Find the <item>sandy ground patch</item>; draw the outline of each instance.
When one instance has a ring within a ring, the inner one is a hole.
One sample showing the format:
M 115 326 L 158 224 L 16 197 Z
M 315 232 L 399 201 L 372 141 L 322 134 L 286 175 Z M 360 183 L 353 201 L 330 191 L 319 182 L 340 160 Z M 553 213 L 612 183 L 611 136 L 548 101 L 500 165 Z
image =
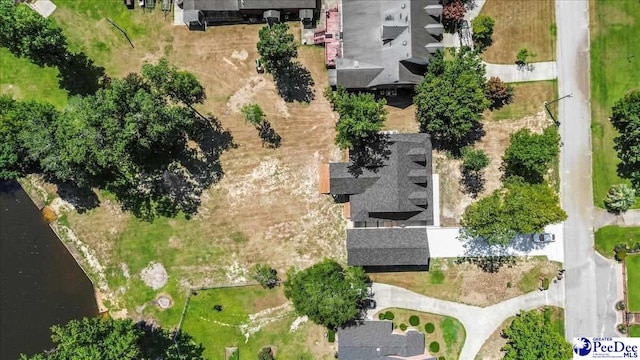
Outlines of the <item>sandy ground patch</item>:
M 167 272 L 163 265 L 159 263 L 151 263 L 141 271 L 140 276 L 142 280 L 146 285 L 155 290 L 162 288 L 167 282 L 169 277 Z

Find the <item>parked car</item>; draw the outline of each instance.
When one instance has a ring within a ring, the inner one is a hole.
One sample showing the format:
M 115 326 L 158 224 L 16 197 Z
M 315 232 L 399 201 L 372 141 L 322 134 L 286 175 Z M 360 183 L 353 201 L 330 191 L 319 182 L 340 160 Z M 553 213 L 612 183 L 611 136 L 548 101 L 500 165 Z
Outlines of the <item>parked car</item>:
M 533 234 L 532 237 L 533 242 L 541 244 L 542 243 L 546 243 L 555 242 L 555 234 L 549 233 L 541 233 L 537 234 Z
M 261 62 L 261 59 L 259 58 L 258 57 L 255 61 L 256 69 L 257 73 L 261 74 L 264 73 L 264 68 Z
M 367 304 L 367 308 L 370 309 L 375 309 L 377 305 L 376 301 L 372 299 L 368 299 Z

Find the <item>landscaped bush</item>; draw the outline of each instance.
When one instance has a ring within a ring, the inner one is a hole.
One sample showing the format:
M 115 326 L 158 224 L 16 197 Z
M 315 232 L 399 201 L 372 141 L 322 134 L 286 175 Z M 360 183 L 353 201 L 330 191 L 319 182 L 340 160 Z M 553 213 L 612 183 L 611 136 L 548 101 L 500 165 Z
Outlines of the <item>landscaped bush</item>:
M 420 324 L 420 320 L 418 316 L 414 315 L 412 315 L 411 317 L 410 315 L 409 321 L 410 325 L 414 326 L 418 326 Z
M 616 309 L 621 311 L 624 310 L 625 310 L 626 306 L 625 307 L 625 303 L 624 301 L 620 301 L 616 303 Z
M 427 323 L 425 326 L 425 331 L 430 334 L 434 332 L 435 330 L 435 325 L 432 323 Z
M 440 346 L 438 342 L 436 341 L 434 341 L 429 344 L 429 350 L 432 354 L 435 353 L 439 352 L 440 348 Z
M 549 278 L 544 278 L 542 281 L 542 286 L 543 290 L 548 290 L 549 288 L 550 282 Z
M 399 326 L 399 327 L 402 331 L 406 331 L 407 329 L 407 325 L 405 323 L 401 323 Z
M 445 357 L 443 356 L 441 356 L 437 359 L 440 360 L 445 360 Z
M 394 314 L 390 311 L 386 311 L 384 314 L 386 320 L 393 320 L 394 318 Z
M 229 360 L 238 360 L 240 359 L 239 354 L 239 349 L 235 349 L 231 354 L 229 358 Z
M 258 354 L 258 360 L 274 360 L 273 352 L 271 348 L 272 347 L 265 347 L 261 349 L 261 350 Z
M 335 342 L 335 331 L 331 329 L 329 330 L 328 331 L 328 341 L 331 343 Z
M 615 256 L 616 260 L 620 261 L 624 261 L 627 255 L 627 251 L 624 249 L 620 249 L 622 250 L 616 251 Z
M 386 313 L 379 313 L 378 316 L 379 320 L 384 320 L 386 319 L 385 314 Z
M 626 334 L 627 333 L 627 329 L 625 325 L 623 324 L 618 324 L 617 327 L 616 326 L 618 332 L 622 334 Z

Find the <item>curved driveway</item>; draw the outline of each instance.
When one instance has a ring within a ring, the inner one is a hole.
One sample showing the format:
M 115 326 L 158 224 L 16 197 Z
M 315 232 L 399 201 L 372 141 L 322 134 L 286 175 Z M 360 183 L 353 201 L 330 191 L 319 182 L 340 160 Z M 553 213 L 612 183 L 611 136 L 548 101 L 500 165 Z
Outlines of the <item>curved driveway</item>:
M 412 292 L 403 288 L 379 283 L 373 283 L 372 288 L 377 305 L 377 310 L 394 307 L 445 315 L 455 318 L 463 324 L 466 332 L 466 338 L 460 356 L 460 360 L 473 360 L 485 342 L 504 320 L 522 310 L 528 310 L 546 306 L 553 306 L 562 307 L 564 303 L 564 288 L 562 284 L 552 283 L 548 291 L 536 291 L 484 308 L 436 299 Z

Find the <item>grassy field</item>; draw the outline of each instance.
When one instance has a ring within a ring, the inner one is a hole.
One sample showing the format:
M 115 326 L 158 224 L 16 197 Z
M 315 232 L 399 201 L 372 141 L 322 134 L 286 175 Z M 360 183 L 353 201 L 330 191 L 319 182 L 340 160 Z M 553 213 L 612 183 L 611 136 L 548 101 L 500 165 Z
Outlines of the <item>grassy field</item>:
M 394 285 L 406 288 L 417 293 L 448 300 L 479 306 L 488 306 L 528 292 L 535 291 L 538 287 L 536 279 L 540 276 L 553 276 L 559 270 L 560 265 L 549 261 L 545 258 L 535 258 L 527 260 L 520 260 L 510 268 L 505 266 L 496 273 L 487 273 L 482 271 L 475 265 L 466 263 L 457 265 L 453 259 L 432 259 L 430 272 L 382 273 L 370 275 L 373 281 Z
M 496 121 L 510 119 L 514 120 L 538 114 L 546 111 L 544 107 L 544 102 L 553 100 L 557 98 L 557 80 L 542 81 L 519 83 L 514 83 L 510 84 L 513 88 L 513 103 L 492 111 L 486 110 L 483 115 L 484 121 Z
M 254 62 L 260 25 L 220 26 L 205 32 L 191 32 L 183 26 L 173 26 L 171 15 L 165 20 L 159 9 L 144 14 L 140 8 L 128 11 L 120 1 L 57 1 L 53 19 L 65 32 L 74 50 L 82 50 L 112 77 L 119 77 L 131 72 L 139 72 L 143 63 L 166 57 L 179 68 L 193 72 L 206 88 L 207 100 L 197 110 L 216 115 L 222 127 L 230 131 L 236 147 L 221 155 L 223 178 L 203 194 L 200 212 L 190 221 L 181 216 L 172 219 L 160 218 L 151 223 L 140 222 L 122 210 L 109 193 L 99 192 L 99 206 L 84 213 L 70 212 L 63 218 L 91 255 L 89 272 L 97 284 L 104 279 L 103 299 L 114 315 L 156 321 L 168 328 L 177 325 L 188 288 L 250 283 L 248 269 L 256 263 L 268 263 L 283 274 L 291 266 L 305 267 L 327 257 L 345 260 L 343 209 L 329 197 L 320 195 L 317 188 L 317 169 L 320 162 L 339 159 L 340 154 L 333 144 L 336 117 L 321 92 L 328 85 L 322 47 L 300 47 L 298 59 L 310 72 L 315 84 L 316 99 L 309 103 L 286 103 L 279 96 L 271 75 L 255 73 Z M 281 148 L 275 149 L 263 148 L 254 128 L 245 124 L 239 110 L 241 106 L 254 101 L 261 106 L 273 127 L 282 137 Z M 21 96 L 44 99 L 50 96 L 60 106 L 64 105 L 64 92 L 54 90 L 55 72 L 43 77 L 34 71 L 32 78 L 44 79 L 27 92 L 28 77 L 19 79 Z M 141 271 L 153 263 L 159 263 L 167 270 L 168 281 L 164 287 L 154 290 L 141 281 Z M 152 302 L 161 293 L 173 298 L 173 306 L 161 312 Z M 127 32 L 136 48 L 131 47 L 121 34 L 105 18 L 110 18 Z M 33 176 L 30 181 L 37 183 L 51 194 L 58 189 Z M 31 71 L 29 64 L 20 62 L 18 71 Z M 292 34 L 299 35 L 299 25 L 291 22 Z M 9 79 L 3 66 L 2 85 L 9 84 Z M 50 203 L 51 197 L 45 194 L 43 202 Z
M 631 247 L 637 242 L 640 242 L 640 227 L 629 227 L 605 226 L 605 227 L 598 229 L 595 234 L 595 248 L 599 253 L 608 258 L 613 258 L 615 254 L 613 250 L 615 245 L 619 243 L 624 243 Z
M 205 346 L 205 357 L 212 360 L 224 360 L 225 347 L 238 347 L 241 359 L 254 359 L 261 348 L 267 346 L 272 347 L 278 359 L 333 359 L 334 347 L 323 337 L 326 331 L 323 327 L 307 322 L 291 327 L 296 318 L 289 303 L 285 299 L 281 288 L 268 290 L 255 286 L 213 289 L 198 291 L 196 295 L 192 295 L 182 328 Z M 222 305 L 222 311 L 213 310 L 214 305 Z
M 627 280 L 628 302 L 629 310 L 632 312 L 640 312 L 640 255 L 628 255 L 625 261 L 627 270 Z
M 640 64 L 640 49 L 637 45 L 637 40 L 640 36 L 640 2 L 633 0 L 618 0 L 614 1 L 600 0 L 590 1 L 591 57 L 592 141 L 593 155 L 593 181 L 594 201 L 596 206 L 604 207 L 603 201 L 610 186 L 624 181 L 617 176 L 616 168 L 618 161 L 617 154 L 613 147 L 613 138 L 617 135 L 609 120 L 612 105 L 623 96 L 626 91 L 640 86 L 640 72 L 636 70 Z M 640 200 L 634 204 L 636 208 L 640 207 Z
M 630 326 L 629 333 L 630 337 L 640 337 L 640 325 L 632 325 L 634 326 Z
M 487 0 L 479 14 L 489 16 L 495 20 L 493 43 L 481 56 L 484 61 L 491 63 L 514 64 L 516 60 L 516 55 L 519 49 L 526 48 L 538 55 L 528 61 L 534 62 L 555 60 L 556 34 L 554 0 L 540 0 L 536 1 L 526 0 Z
M 393 323 L 395 329 L 402 323 L 425 334 L 425 344 L 427 352 L 430 343 L 434 341 L 438 342 L 440 346 L 440 351 L 430 355 L 437 356 L 444 356 L 448 359 L 458 359 L 466 337 L 466 333 L 462 324 L 457 320 L 453 318 L 445 316 L 397 308 L 389 308 L 382 312 L 391 311 L 394 315 Z M 409 324 L 409 317 L 413 315 L 419 316 L 420 321 L 419 325 L 414 327 Z M 435 331 L 430 334 L 425 331 L 425 324 L 430 323 L 435 324 Z M 373 317 L 378 320 L 378 313 Z
M 515 317 L 515 316 L 507 319 L 496 329 L 482 347 L 475 359 L 478 360 L 502 360 L 505 354 L 500 350 L 507 343 L 507 339 L 502 337 L 502 331 L 510 326 Z M 551 321 L 550 325 L 553 330 L 564 337 L 564 311 L 562 308 L 550 307 L 551 311 Z
M 41 68 L 26 59 L 18 58 L 13 55 L 5 48 L 0 48 L 0 93 L 10 95 L 17 99 L 28 100 L 37 100 L 50 102 L 59 108 L 65 107 L 67 100 L 67 95 L 66 91 L 60 89 L 57 78 L 58 70 L 50 67 Z

